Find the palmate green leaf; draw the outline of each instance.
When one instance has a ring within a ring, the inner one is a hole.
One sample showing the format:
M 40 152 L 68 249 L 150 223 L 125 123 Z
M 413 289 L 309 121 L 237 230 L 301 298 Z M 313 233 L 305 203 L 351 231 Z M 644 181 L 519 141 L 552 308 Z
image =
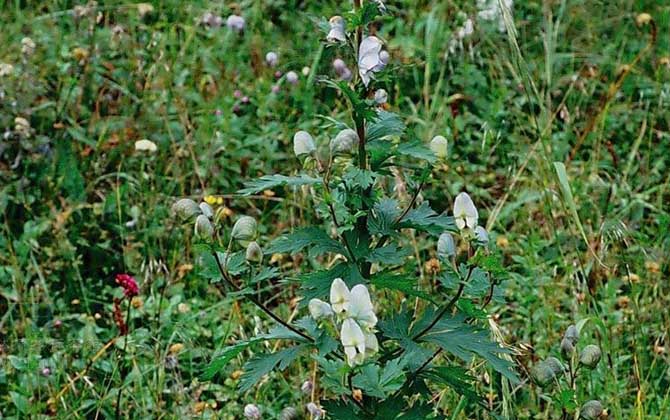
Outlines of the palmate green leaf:
M 244 372 L 240 379 L 239 388 L 241 392 L 246 392 L 259 382 L 263 376 L 269 373 L 277 367 L 281 370 L 286 369 L 300 354 L 304 350 L 309 347 L 306 343 L 299 345 L 283 349 L 268 355 L 257 356 L 247 362 L 244 366 Z
M 468 374 L 466 369 L 456 366 L 436 366 L 421 373 L 420 376 L 433 382 L 448 386 L 458 393 L 472 401 L 477 401 L 483 399 L 477 392 L 474 383 L 476 378 Z
M 322 405 L 328 415 L 328 418 L 337 419 L 342 419 L 357 420 L 361 419 L 358 407 L 352 402 L 341 400 L 325 400 Z M 344 392 L 336 393 L 335 394 L 344 395 L 350 391 L 346 388 L 344 388 Z
M 393 228 L 396 220 L 400 213 L 400 211 L 397 200 L 385 198 L 375 204 L 372 215 L 368 220 L 368 228 L 371 234 L 376 235 L 393 235 L 395 232 Z
M 361 389 L 367 395 L 379 398 L 385 398 L 390 394 L 401 388 L 404 382 L 405 374 L 403 370 L 405 364 L 399 359 L 390 360 L 382 369 L 379 365 L 371 364 L 365 365 L 360 369 L 360 373 L 353 377 L 352 383 L 355 387 Z
M 424 231 L 436 236 L 438 236 L 446 231 L 455 231 L 456 228 L 453 217 L 444 214 L 438 215 L 430 206 L 427 202 L 423 202 L 420 206 L 407 212 L 400 222 L 400 227 L 407 228 L 412 228 Z
M 406 361 L 408 367 L 413 371 L 420 367 L 424 362 L 430 358 L 433 352 L 429 349 L 420 345 L 411 339 L 415 332 L 410 329 L 412 322 L 412 316 L 408 308 L 403 307 L 400 312 L 395 314 L 390 318 L 382 320 L 377 324 L 386 337 L 395 339 L 404 351 L 402 359 Z
M 377 113 L 377 118 L 373 121 L 367 124 L 366 131 L 366 142 L 374 142 L 378 140 L 386 139 L 390 137 L 399 136 L 403 134 L 405 130 L 405 125 L 401 119 L 397 114 L 385 111 L 381 111 Z
M 347 372 L 349 371 L 348 367 L 343 360 L 337 359 L 329 360 L 322 356 L 311 356 L 316 360 L 320 367 L 323 374 L 320 381 L 322 386 L 327 390 L 336 395 L 346 395 L 350 393 L 350 390 L 347 383 Z
M 436 303 L 430 295 L 417 289 L 416 279 L 414 279 L 388 271 L 382 271 L 374 274 L 370 280 L 370 283 L 380 289 L 389 289 L 398 291 L 410 296 L 414 296 L 431 302 Z
M 407 256 L 411 254 L 412 250 L 407 248 L 400 248 L 393 244 L 390 244 L 385 246 L 375 249 L 366 257 L 366 261 L 372 263 L 376 263 L 388 265 L 397 265 L 402 264 Z
M 275 188 L 279 186 L 290 186 L 292 187 L 306 185 L 312 185 L 322 183 L 321 179 L 302 174 L 297 176 L 286 176 L 278 174 L 273 175 L 265 175 L 257 179 L 245 183 L 245 188 L 238 191 L 238 194 L 247 195 L 257 194 L 263 191 Z
M 421 142 L 417 140 L 414 141 L 402 143 L 398 146 L 396 150 L 398 154 L 408 156 L 419 159 L 424 160 L 432 164 L 437 161 L 437 158 L 431 149 Z
M 343 255 L 347 254 L 346 249 L 338 242 L 333 239 L 324 231 L 315 227 L 308 227 L 299 229 L 292 233 L 284 235 L 274 240 L 265 250 L 266 254 L 283 253 L 287 253 L 294 254 L 301 251 L 305 248 L 310 247 L 310 256 L 318 256 L 329 252 Z
M 345 262 L 340 262 L 328 270 L 324 270 L 308 273 L 297 278 L 301 282 L 303 299 L 300 304 L 305 305 L 313 298 L 325 298 L 329 293 L 332 282 L 335 278 L 341 278 L 346 282 L 349 287 L 353 287 L 354 285 L 367 282 L 362 276 L 356 264 Z
M 355 166 L 350 166 L 346 171 L 343 176 L 344 181 L 351 187 L 356 186 L 365 189 L 372 186 L 378 174 L 372 171 L 366 170 L 361 169 Z
M 488 331 L 466 323 L 466 318 L 460 315 L 452 317 L 444 317 L 427 333 L 418 340 L 422 342 L 428 342 L 436 344 L 448 352 L 466 362 L 470 362 L 475 355 L 480 356 L 488 362 L 493 369 L 514 383 L 518 383 L 519 379 L 513 368 L 512 363 L 497 356 L 498 354 L 511 353 L 509 349 L 503 348 L 489 339 Z

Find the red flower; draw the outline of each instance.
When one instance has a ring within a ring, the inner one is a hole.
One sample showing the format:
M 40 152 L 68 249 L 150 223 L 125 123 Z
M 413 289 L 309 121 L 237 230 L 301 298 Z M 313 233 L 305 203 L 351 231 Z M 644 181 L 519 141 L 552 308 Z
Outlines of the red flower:
M 137 283 L 135 279 L 131 276 L 127 274 L 116 274 L 116 283 L 124 289 L 124 293 L 127 298 L 131 298 L 139 294 L 139 288 Z

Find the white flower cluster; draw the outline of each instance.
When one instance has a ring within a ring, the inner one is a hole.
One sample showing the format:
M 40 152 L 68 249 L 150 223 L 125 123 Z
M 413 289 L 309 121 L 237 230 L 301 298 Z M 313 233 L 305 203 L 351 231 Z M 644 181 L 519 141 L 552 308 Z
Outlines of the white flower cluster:
M 466 17 L 463 23 L 455 32 L 450 40 L 448 49 L 450 54 L 455 53 L 457 49 L 463 49 L 463 40 L 470 36 L 474 33 L 474 24 L 472 19 Z
M 475 239 L 481 244 L 486 244 L 489 240 L 489 236 L 484 227 L 478 225 L 478 212 L 470 196 L 464 192 L 460 192 L 457 196 L 454 202 L 453 211 L 456 225 L 462 233 L 474 234 Z M 456 252 L 455 241 L 450 233 L 446 232 L 439 236 L 437 247 L 437 253 L 440 258 L 446 259 L 454 256 Z
M 375 328 L 377 320 L 367 287 L 359 283 L 350 290 L 341 278 L 337 278 L 332 282 L 330 292 L 330 304 L 318 299 L 312 299 L 309 303 L 309 310 L 312 317 L 317 320 L 335 315 L 341 322 L 340 338 L 344 349 L 349 366 L 354 366 L 362 364 L 366 357 L 378 353 L 378 343 L 375 333 Z
M 478 14 L 478 18 L 485 21 L 496 21 L 498 25 L 498 30 L 501 32 L 506 32 L 506 28 L 503 17 L 503 11 L 499 2 L 499 0 L 477 0 L 477 6 L 479 10 Z M 502 0 L 505 8 L 511 11 L 513 6 L 513 0 Z

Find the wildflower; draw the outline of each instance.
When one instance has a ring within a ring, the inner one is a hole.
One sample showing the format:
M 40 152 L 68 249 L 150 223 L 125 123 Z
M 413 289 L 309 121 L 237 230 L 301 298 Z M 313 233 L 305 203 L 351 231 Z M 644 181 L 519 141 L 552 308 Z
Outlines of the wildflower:
M 333 153 L 351 153 L 358 144 L 360 140 L 358 135 L 355 130 L 349 129 L 344 129 L 339 132 L 336 136 L 330 143 L 330 148 Z
M 14 70 L 14 69 L 13 65 L 6 63 L 0 63 L 0 77 L 4 77 L 12 74 Z
M 165 366 L 168 370 L 173 370 L 177 368 L 179 364 L 178 359 L 175 355 L 171 354 L 170 354 L 165 357 L 165 358 L 164 362 Z
M 566 331 L 563 338 L 570 341 L 570 343 L 574 346 L 576 345 L 579 339 L 579 332 L 575 325 L 570 325 L 566 330 Z
M 271 51 L 266 54 L 265 59 L 266 63 L 271 67 L 275 67 L 278 63 L 278 58 L 279 60 L 278 54 L 275 52 Z
M 286 78 L 287 82 L 288 82 L 295 85 L 298 81 L 298 74 L 294 71 L 290 71 L 286 74 Z
M 245 418 L 252 420 L 257 420 L 261 418 L 260 409 L 254 404 L 247 404 L 244 408 L 244 414 Z
M 208 11 L 208 12 L 204 13 L 200 20 L 201 24 L 208 27 L 212 29 L 217 29 L 222 26 L 223 20 L 220 16 Z
M 253 217 L 249 216 L 241 216 L 236 222 L 233 227 L 232 231 L 232 235 L 233 239 L 240 241 L 244 245 L 249 241 L 253 240 L 256 234 L 257 227 L 257 223 Z
M 123 273 L 121 274 L 117 274 L 115 278 L 116 282 L 119 286 L 123 288 L 124 294 L 127 298 L 131 298 L 139 294 L 139 288 L 137 283 L 135 279 L 131 276 L 127 274 Z
M 323 318 L 332 316 L 334 312 L 329 304 L 318 299 L 310 299 L 308 306 L 309 312 L 313 319 L 318 320 Z
M 276 70 L 274 74 L 275 79 L 277 79 L 281 78 L 283 74 L 280 70 Z
M 486 229 L 481 226 L 477 226 L 474 230 L 475 237 L 477 241 L 481 244 L 487 244 L 489 240 L 489 236 L 487 231 L 486 230 Z
M 250 102 L 250 98 L 246 95 L 241 98 L 241 102 L 244 104 L 248 104 Z
M 572 342 L 564 337 L 561 341 L 560 346 L 560 351 L 562 356 L 564 360 L 569 360 L 571 359 L 574 352 L 575 348 Z
M 643 26 L 647 24 L 653 20 L 652 16 L 650 14 L 646 13 L 641 13 L 637 15 L 635 20 L 637 25 L 639 26 Z
M 600 348 L 596 345 L 591 344 L 586 346 L 582 351 L 580 355 L 579 363 L 584 366 L 590 369 L 594 369 L 600 361 L 602 353 Z
M 24 37 L 21 41 L 21 51 L 23 55 L 28 56 L 32 56 L 36 48 L 36 44 L 35 43 L 32 39 L 28 37 Z
M 448 151 L 448 141 L 444 136 L 438 135 L 433 138 L 430 143 L 430 149 L 438 158 L 442 159 L 446 158 Z
M 310 67 L 306 66 L 304 66 L 301 71 L 301 72 L 305 77 L 309 76 L 309 75 L 311 71 Z
M 30 137 L 32 129 L 28 120 L 22 117 L 16 117 L 14 120 L 15 126 L 15 130 L 20 136 L 25 137 Z
M 324 417 L 325 415 L 325 411 L 313 402 L 309 402 L 306 406 L 307 411 L 308 411 L 314 420 L 318 420 Z
M 347 359 L 347 363 L 352 367 L 363 362 L 366 346 L 366 338 L 360 326 L 352 318 L 348 318 L 343 321 L 340 334 L 341 336 L 341 340 Z
M 138 13 L 142 19 L 151 14 L 153 14 L 154 10 L 154 6 L 148 3 L 138 3 L 137 6 Z
M 170 346 L 168 350 L 170 354 L 177 354 L 181 352 L 184 348 L 184 344 L 180 343 L 175 343 Z
M 592 400 L 587 402 L 581 407 L 580 412 L 580 417 L 586 420 L 595 420 L 599 418 L 603 415 L 604 409 L 600 401 Z
M 157 151 L 157 147 L 155 143 L 147 139 L 141 139 L 143 140 L 136 141 L 135 144 L 135 149 L 136 151 L 153 153 Z
M 480 10 L 477 15 L 479 19 L 487 21 L 497 21 L 498 25 L 498 30 L 501 32 L 505 32 L 506 28 L 503 17 L 503 11 L 499 2 L 499 0 L 477 0 L 477 8 Z M 511 10 L 513 6 L 513 0 L 503 0 L 503 4 L 506 9 Z
M 362 326 L 369 330 L 375 327 L 377 323 L 377 317 L 376 317 L 367 287 L 361 284 L 358 284 L 351 289 L 349 303 L 347 311 L 347 315 L 354 319 Z
M 450 233 L 446 232 L 442 233 L 438 239 L 437 248 L 437 252 L 439 257 L 445 259 L 449 258 L 455 255 L 456 251 L 455 244 L 453 237 Z
M 195 227 L 195 235 L 202 239 L 211 239 L 214 234 L 214 228 L 209 219 L 205 214 L 201 214 L 196 218 Z
M 298 131 L 293 138 L 293 142 L 294 154 L 298 157 L 303 155 L 310 154 L 316 150 L 316 146 L 312 137 L 308 132 L 304 131 Z
M 387 92 L 383 89 L 379 89 L 375 91 L 374 99 L 375 101 L 378 105 L 382 105 L 386 104 L 388 100 L 388 96 Z
M 313 388 L 313 384 L 311 380 L 306 380 L 302 383 L 301 388 L 301 392 L 305 394 L 309 394 L 312 392 Z
M 454 203 L 454 210 L 455 223 L 460 230 L 467 228 L 473 229 L 477 226 L 478 216 L 478 212 L 472 200 L 468 194 L 464 192 L 460 192 L 457 196 Z
M 359 73 L 364 84 L 367 87 L 373 74 L 382 70 L 389 60 L 388 52 L 382 51 L 382 47 L 383 45 L 380 39 L 374 36 L 368 36 L 362 40 L 359 47 L 358 60 Z
M 257 242 L 253 241 L 247 245 L 245 257 L 248 262 L 256 262 L 258 263 L 262 261 L 263 257 L 263 253 L 261 248 Z
M 347 68 L 346 63 L 341 59 L 340 58 L 336 58 L 333 62 L 333 66 L 334 70 L 338 73 L 340 73 Z
M 552 382 L 560 375 L 564 374 L 564 368 L 560 361 L 554 357 L 550 357 L 545 360 L 540 362 L 531 369 L 531 374 L 536 383 L 541 386 L 549 385 Z
M 242 16 L 236 15 L 232 15 L 227 18 L 226 23 L 228 29 L 237 32 L 241 32 L 244 30 L 245 26 L 245 20 Z
M 48 367 L 43 367 L 41 370 L 41 374 L 46 377 L 50 376 L 51 372 L 50 368 Z
M 337 315 L 349 309 L 349 302 L 351 298 L 351 294 L 348 288 L 344 282 L 341 278 L 337 278 L 332 281 L 330 292 L 330 301 L 333 310 Z
M 293 420 L 297 418 L 298 418 L 298 413 L 296 409 L 292 407 L 285 407 L 281 412 L 279 418 L 281 420 Z
M 345 23 L 344 19 L 340 16 L 334 16 L 329 19 L 330 30 L 326 38 L 328 42 L 346 42 Z
M 280 91 L 280 87 L 277 85 L 273 85 L 271 88 L 271 92 L 275 94 L 279 93 Z
M 172 209 L 179 217 L 185 220 L 201 212 L 201 208 L 194 201 L 190 199 L 185 198 L 179 200 L 173 204 Z

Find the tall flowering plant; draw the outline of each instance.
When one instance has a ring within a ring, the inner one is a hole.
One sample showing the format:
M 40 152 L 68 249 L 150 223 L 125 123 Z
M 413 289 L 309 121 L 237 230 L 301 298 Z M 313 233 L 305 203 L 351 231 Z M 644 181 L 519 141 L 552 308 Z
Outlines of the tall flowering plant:
M 355 0 L 352 12 L 330 18 L 324 41 L 341 56 L 333 63 L 337 79 L 322 78 L 323 83 L 342 94 L 351 108 L 351 121 L 337 121 L 338 133 L 316 134 L 298 130 L 293 137 L 293 152 L 302 165 L 301 173 L 266 175 L 247 183 L 240 195 L 250 195 L 287 186 L 306 188 L 314 199 L 317 214 L 327 222 L 322 226 L 298 227 L 261 248 L 257 236 L 257 222 L 249 216 L 240 217 L 230 231 L 221 228 L 220 214 L 208 205 L 183 198 L 175 204 L 175 211 L 186 219 L 195 221 L 195 233 L 207 246 L 206 264 L 222 286 L 254 304 L 278 325 L 271 331 L 220 350 L 204 374 L 205 379 L 210 379 L 248 346 L 266 340 L 282 340 L 280 350 L 248 360 L 239 386 L 245 392 L 273 369 L 284 369 L 301 356 L 312 358 L 319 367 L 308 410 L 313 417 L 390 419 L 440 417 L 433 393 L 449 387 L 474 409 L 494 409 L 493 403 L 484 404 L 479 377 L 493 378 L 502 390 L 518 380 L 508 349 L 491 337 L 488 304 L 501 297 L 499 287 L 506 274 L 485 229 L 479 225 L 479 211 L 468 193 L 460 192 L 446 211 L 438 213 L 420 196 L 432 173 L 432 167 L 448 159 L 448 139 L 440 135 L 429 141 L 409 140 L 401 118 L 389 110 L 388 93 L 376 85 L 389 77 L 392 58 L 381 36 L 372 32 L 385 10 L 383 2 Z M 303 316 L 294 322 L 284 320 L 262 302 L 250 287 L 280 274 L 277 269 L 264 266 L 264 255 L 293 254 L 307 252 L 323 268 L 299 275 Z M 419 251 L 408 238 L 410 232 L 429 246 Z M 421 255 L 436 255 L 425 267 L 417 260 Z M 253 415 L 262 415 L 255 405 Z

